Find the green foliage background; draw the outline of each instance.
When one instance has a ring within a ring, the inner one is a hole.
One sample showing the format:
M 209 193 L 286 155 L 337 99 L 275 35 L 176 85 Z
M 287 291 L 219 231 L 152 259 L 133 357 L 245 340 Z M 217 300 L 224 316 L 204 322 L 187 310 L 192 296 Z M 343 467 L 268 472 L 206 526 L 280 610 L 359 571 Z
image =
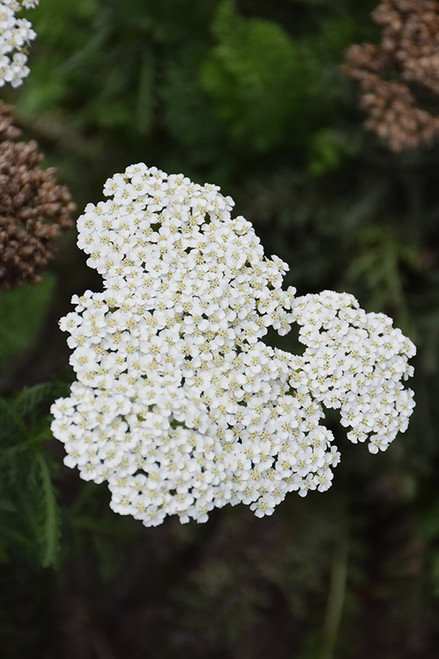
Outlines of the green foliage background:
M 74 230 L 61 241 L 58 257 L 40 285 L 0 294 L 0 636 L 4 659 L 89 659 L 200 658 L 347 659 L 435 659 L 439 645 L 439 452 L 437 411 L 439 324 L 439 198 L 436 186 L 439 146 L 395 155 L 363 128 L 357 89 L 342 73 L 343 53 L 350 44 L 379 38 L 379 31 L 369 15 L 376 2 L 349 0 L 124 0 L 43 0 L 29 15 L 39 36 L 31 51 L 31 74 L 18 91 L 4 91 L 2 98 L 16 106 L 15 117 L 27 137 L 37 138 L 49 164 L 57 166 L 61 180 L 69 185 L 80 210 L 87 201 L 99 201 L 104 179 L 137 160 L 219 185 L 237 201 L 237 211 L 253 222 L 268 254 L 276 253 L 291 265 L 289 280 L 301 294 L 329 289 L 352 291 L 367 310 L 385 311 L 419 346 L 414 381 L 417 406 L 408 431 L 384 455 L 370 456 L 364 446 L 348 446 L 341 429 L 333 425 L 343 456 L 331 491 L 301 499 L 291 494 L 271 518 L 257 520 L 244 506 L 216 511 L 206 525 L 183 526 L 171 519 L 155 530 L 111 513 L 105 488 L 81 482 L 76 473 L 62 466 L 63 448 L 50 437 L 48 409 L 53 399 L 66 393 L 71 377 L 65 340 L 57 328 L 57 319 L 69 309 L 70 294 L 101 285 L 76 248 Z M 286 337 L 281 345 L 295 350 L 295 339 Z

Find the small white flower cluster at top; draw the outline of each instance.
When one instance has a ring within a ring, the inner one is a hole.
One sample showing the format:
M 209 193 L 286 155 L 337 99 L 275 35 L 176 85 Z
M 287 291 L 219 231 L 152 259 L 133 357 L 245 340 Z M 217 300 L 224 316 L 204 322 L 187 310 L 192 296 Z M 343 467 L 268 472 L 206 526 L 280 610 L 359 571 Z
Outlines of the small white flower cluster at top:
M 331 486 L 332 470 L 340 458 L 329 429 L 322 425 L 324 407 L 340 408 L 342 423 L 351 428 L 347 436 L 354 442 L 368 439 L 371 452 L 386 448 L 398 431 L 405 431 L 414 404 L 411 390 L 404 390 L 400 381 L 413 373 L 407 359 L 415 353 L 414 345 L 381 314 L 365 314 L 352 296 L 329 291 L 295 298 L 295 288 L 281 289 L 287 265 L 275 256 L 267 259 L 250 223 L 242 217 L 231 218 L 233 199 L 221 195 L 217 186 L 195 184 L 182 175 L 170 175 L 140 163 L 107 180 L 104 191 L 112 200 L 88 205 L 78 221 L 78 246 L 89 255 L 87 263 L 103 276 L 104 292 L 74 296 L 75 310 L 60 320 L 61 329 L 70 332 L 71 363 L 77 375 L 69 397 L 57 400 L 52 407 L 54 436 L 65 444 L 67 466 L 78 468 L 82 479 L 108 483 L 113 511 L 132 515 L 148 526 L 161 524 L 167 515 L 204 522 L 213 508 L 243 502 L 259 516 L 271 514 L 288 492 L 325 491 Z M 261 340 L 270 326 L 285 335 L 295 321 L 301 326 L 300 339 L 307 347 L 303 356 L 268 347 Z
M 16 17 L 16 13 L 23 8 L 29 9 L 38 6 L 39 0 L 0 0 L 0 88 L 8 82 L 13 87 L 17 87 L 21 85 L 25 77 L 29 74 L 30 70 L 27 64 L 27 49 L 30 43 L 36 36 L 31 24 L 27 19 Z

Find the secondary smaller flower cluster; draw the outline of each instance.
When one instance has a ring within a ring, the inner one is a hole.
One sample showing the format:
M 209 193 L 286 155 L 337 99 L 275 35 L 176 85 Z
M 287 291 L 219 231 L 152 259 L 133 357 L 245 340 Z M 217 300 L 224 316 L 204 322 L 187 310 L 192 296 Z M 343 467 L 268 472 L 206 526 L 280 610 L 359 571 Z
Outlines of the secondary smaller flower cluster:
M 27 50 L 32 40 L 36 38 L 36 33 L 32 28 L 32 24 L 26 18 L 17 18 L 16 13 L 20 11 L 23 7 L 27 9 L 34 8 L 38 5 L 39 0 L 0 0 L 0 88 L 8 82 L 13 87 L 17 87 L 21 85 L 25 77 L 29 74 L 30 70 L 27 64 Z
M 54 169 L 41 170 L 40 165 L 43 156 L 38 153 L 38 144 L 33 141 L 27 143 L 14 141 L 22 132 L 12 124 L 9 107 L 0 102 L 0 289 L 10 288 L 25 282 L 38 282 L 40 271 L 53 256 L 54 242 L 64 228 L 71 226 L 70 213 L 75 208 L 67 188 L 56 184 Z
M 354 443 L 370 440 L 368 447 L 371 453 L 386 449 L 399 432 L 405 432 L 414 406 L 413 391 L 404 389 L 402 382 L 413 375 L 413 367 L 408 364 L 408 359 L 416 353 L 415 345 L 397 328 L 393 328 L 391 319 L 383 314 L 365 312 L 352 295 L 326 291 L 319 294 L 297 298 L 294 307 L 295 318 L 300 326 L 299 340 L 307 346 L 303 356 L 303 371 L 306 375 L 306 383 L 314 398 L 328 408 L 340 409 L 342 425 L 351 429 L 346 436 Z

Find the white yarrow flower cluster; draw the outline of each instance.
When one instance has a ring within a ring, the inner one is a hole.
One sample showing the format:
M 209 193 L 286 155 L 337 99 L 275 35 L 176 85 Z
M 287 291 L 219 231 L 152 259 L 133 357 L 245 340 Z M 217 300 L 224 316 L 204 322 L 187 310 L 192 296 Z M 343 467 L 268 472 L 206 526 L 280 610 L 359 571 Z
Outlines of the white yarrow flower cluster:
M 300 326 L 299 339 L 306 347 L 303 357 L 303 369 L 306 384 L 309 388 L 313 397 L 326 407 L 340 409 L 342 425 L 351 429 L 346 436 L 354 443 L 369 440 L 368 449 L 373 453 L 386 449 L 399 432 L 404 432 L 408 426 L 408 421 L 414 407 L 413 391 L 404 389 L 401 381 L 413 375 L 413 367 L 408 364 L 408 359 L 416 353 L 415 345 L 397 329 L 392 328 L 392 320 L 382 313 L 366 313 L 352 295 L 325 291 L 317 295 L 307 295 L 297 299 L 294 307 L 295 319 Z
M 370 450 L 384 449 L 398 431 L 404 431 L 413 405 L 412 394 L 403 389 L 400 380 L 412 374 L 406 360 L 414 353 L 414 345 L 392 326 L 389 318 L 360 310 L 354 298 L 327 291 L 319 295 L 295 298 L 295 288 L 281 289 L 287 265 L 277 257 L 266 258 L 251 224 L 242 217 L 231 218 L 233 199 L 222 196 L 215 185 L 196 185 L 182 175 L 170 175 L 140 163 L 106 181 L 104 191 L 110 200 L 88 205 L 78 221 L 78 244 L 89 256 L 87 263 L 103 276 L 104 292 L 74 296 L 75 310 L 60 320 L 60 327 L 69 333 L 68 344 L 73 350 L 71 362 L 77 376 L 69 397 L 54 402 L 52 432 L 66 446 L 66 465 L 78 468 L 82 479 L 108 483 L 112 509 L 122 514 L 130 514 L 148 526 L 161 524 L 167 515 L 204 522 L 212 508 L 245 502 L 258 516 L 270 514 L 289 492 L 327 491 L 339 456 L 330 431 L 323 425 L 324 407 L 340 407 L 342 422 L 352 428 L 348 436 L 353 442 L 370 438 Z M 265 345 L 261 340 L 270 327 L 286 335 L 295 321 L 302 326 L 300 337 L 307 347 L 301 357 Z
M 40 0 L 0 0 L 0 88 L 8 82 L 13 87 L 17 87 L 21 85 L 25 77 L 29 74 L 30 70 L 27 64 L 27 50 L 32 40 L 36 38 L 36 33 L 32 28 L 32 24 L 26 19 L 16 17 L 16 13 L 20 11 L 23 7 L 26 9 L 35 8 L 38 4 Z

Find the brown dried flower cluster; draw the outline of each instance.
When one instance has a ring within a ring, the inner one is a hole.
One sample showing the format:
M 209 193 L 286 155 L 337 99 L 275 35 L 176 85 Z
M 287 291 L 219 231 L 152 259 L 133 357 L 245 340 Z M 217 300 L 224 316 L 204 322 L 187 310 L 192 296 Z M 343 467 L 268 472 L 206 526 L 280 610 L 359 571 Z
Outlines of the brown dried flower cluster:
M 372 14 L 373 21 L 382 26 L 382 39 L 379 45 L 367 43 L 352 46 L 347 50 L 345 71 L 352 77 L 360 82 L 363 92 L 361 106 L 369 113 L 365 126 L 387 140 L 392 150 L 397 151 L 430 145 L 439 134 L 439 117 L 431 108 L 437 105 L 439 90 L 439 3 L 435 0 L 383 0 Z
M 21 131 L 12 125 L 9 107 L 0 102 L 0 289 L 7 289 L 25 282 L 38 282 L 40 278 L 38 273 L 53 256 L 54 242 L 64 228 L 71 226 L 70 213 L 74 208 L 68 188 L 56 184 L 54 168 L 42 170 L 39 165 L 42 159 L 35 140 L 27 143 L 14 141 L 20 136 Z

